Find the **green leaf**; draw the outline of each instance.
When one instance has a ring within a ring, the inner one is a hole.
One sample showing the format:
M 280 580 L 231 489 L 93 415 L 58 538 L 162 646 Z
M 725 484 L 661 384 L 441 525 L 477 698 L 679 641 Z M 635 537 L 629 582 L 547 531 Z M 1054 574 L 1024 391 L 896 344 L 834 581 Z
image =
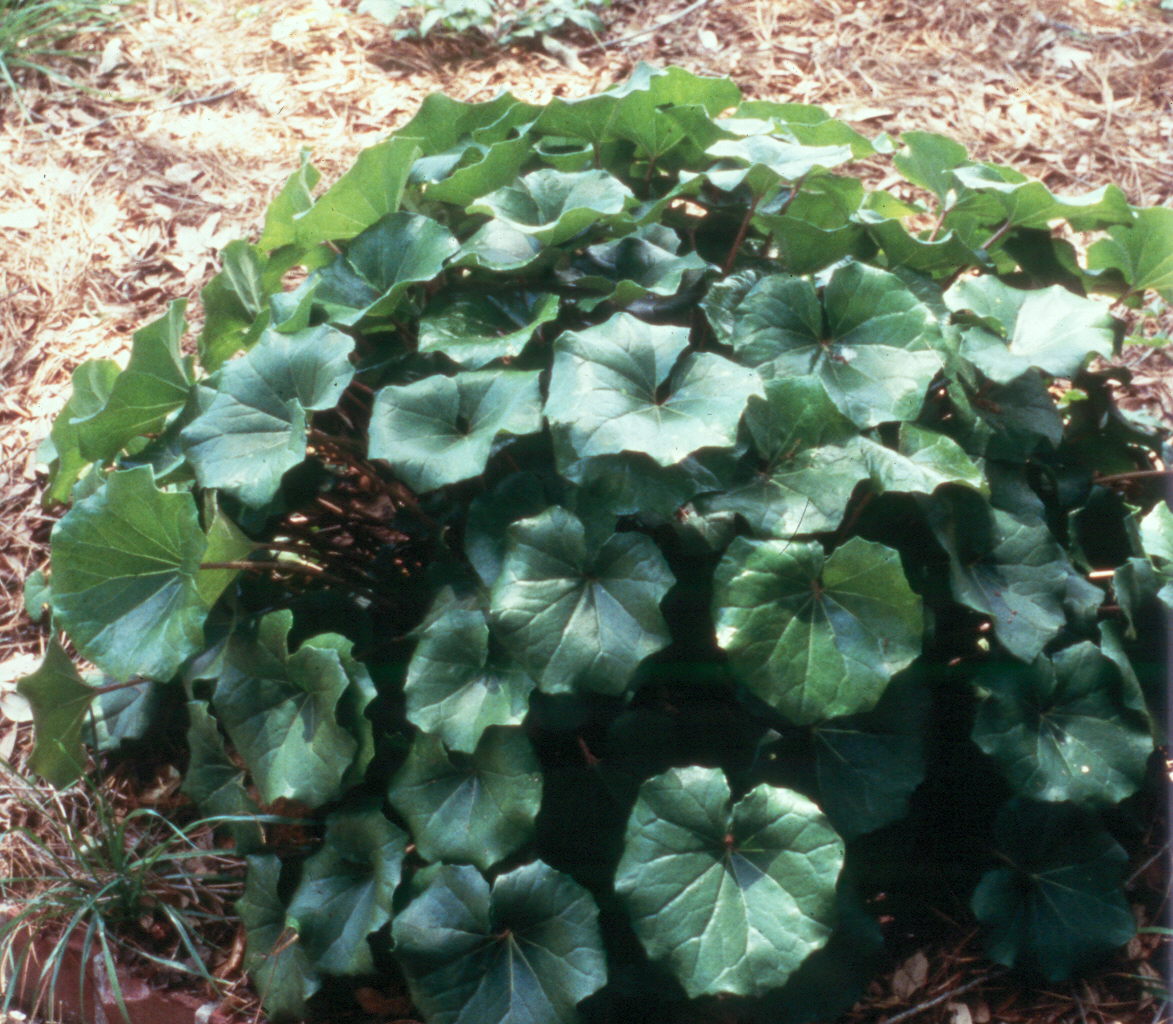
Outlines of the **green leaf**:
M 755 284 L 732 310 L 731 343 L 740 361 L 758 367 L 765 377 L 817 374 L 837 408 L 859 427 L 870 427 L 889 420 L 910 420 L 919 413 L 928 385 L 942 364 L 933 346 L 939 334 L 934 315 L 898 277 L 880 269 L 853 263 L 834 271 L 821 304 L 810 281 L 785 275 L 768 276 Z
M 1105 958 L 1135 935 L 1135 923 L 1120 883 L 1128 862 L 1127 854 L 1106 832 L 1095 815 L 1073 804 L 1035 804 L 1015 797 L 1002 808 L 995 826 L 996 850 L 1010 865 L 986 872 L 970 900 L 974 913 L 986 928 L 985 943 L 988 955 L 998 962 L 1041 975 L 1049 981 L 1061 981 Z
M 186 739 L 189 756 L 181 791 L 198 806 L 203 817 L 249 817 L 259 814 L 259 807 L 249 795 L 245 783 L 245 773 L 231 759 L 227 752 L 216 720 L 207 701 L 190 699 L 187 703 L 188 723 Z M 263 847 L 264 837 L 258 822 L 235 821 L 228 824 L 227 828 L 233 838 L 233 845 L 237 854 L 255 853 Z
M 324 308 L 331 322 L 343 326 L 352 325 L 367 317 L 387 316 L 395 313 L 412 285 L 430 281 L 439 275 L 449 257 L 459 250 L 459 242 L 446 226 L 419 214 L 401 212 L 389 214 L 365 230 L 346 247 L 345 252 L 311 279 L 315 284 L 314 303 Z
M 1088 252 L 1088 270 L 1115 270 L 1121 273 L 1131 292 L 1138 293 L 1147 289 L 1154 290 L 1167 301 L 1173 301 L 1173 210 L 1165 206 L 1135 210 L 1135 217 L 1131 224 L 1109 227 L 1108 237 L 1093 244 Z
M 82 729 L 98 691 L 83 681 L 72 661 L 55 637 L 50 640 L 43 662 L 36 671 L 18 680 L 17 690 L 29 703 L 32 711 L 35 731 L 35 746 L 29 762 L 32 769 L 53 786 L 65 789 L 82 775 L 86 762 L 86 754 L 81 741 Z
M 990 508 L 981 496 L 958 489 L 940 492 L 927 504 L 930 525 L 939 543 L 949 553 L 951 589 L 956 600 L 991 617 L 998 641 L 1017 658 L 1030 663 L 1067 622 L 1064 604 L 1073 570 L 1063 550 L 1044 523 Z
M 721 770 L 691 767 L 671 770 L 645 781 L 627 824 L 623 855 L 616 873 L 616 889 L 628 909 L 636 933 L 651 959 L 665 962 L 691 998 L 722 993 L 761 995 L 783 984 L 808 956 L 828 942 L 835 913 L 835 885 L 843 864 L 844 844 L 812 801 L 791 791 L 761 784 L 734 804 Z
M 596 907 L 590 895 L 573 880 L 538 861 L 498 877 L 491 887 L 471 866 L 441 866 L 428 874 L 426 887 L 392 922 L 393 951 L 407 978 L 413 1001 L 431 1024 L 573 1024 L 578 1018 L 574 1007 L 606 983 L 606 966 Z
M 297 240 L 297 230 L 296 219 L 313 205 L 312 191 L 320 179 L 320 174 L 309 160 L 309 150 L 303 148 L 299 155 L 299 167 L 290 176 L 266 209 L 263 230 L 257 245 L 262 251 L 270 251 L 295 244 Z
M 36 569 L 25 579 L 22 596 L 22 603 L 25 613 L 33 623 L 39 623 L 43 621 L 48 610 L 51 605 L 51 584 L 43 569 Z
M 562 508 L 556 507 L 512 525 L 502 569 L 491 591 L 491 621 L 493 632 L 546 693 L 563 693 L 586 689 L 615 694 L 624 692 L 640 661 L 669 643 L 668 627 L 658 606 L 675 579 L 652 539 L 639 533 L 614 534 L 598 544 L 588 545 L 582 520 Z
M 49 486 L 44 497 L 45 505 L 63 504 L 69 501 L 73 487 L 91 460 L 81 453 L 78 423 L 96 414 L 106 406 L 115 382 L 121 373 L 120 367 L 112 360 L 89 360 L 79 365 L 72 373 L 72 390 L 68 402 L 52 423 L 50 438 L 56 453 Z
M 387 215 L 399 210 L 402 194 L 412 165 L 419 152 L 419 139 L 399 135 L 362 151 L 352 167 L 308 209 L 292 218 L 296 243 L 305 249 L 322 242 L 347 240 L 356 236 Z M 266 221 L 266 236 L 271 235 Z
M 548 255 L 548 251 L 541 241 L 530 234 L 497 220 L 492 220 L 485 224 L 464 243 L 450 261 L 451 265 L 460 267 L 471 266 L 499 272 L 514 272 L 531 269 L 539 259 Z
M 451 750 L 473 753 L 486 727 L 521 724 L 535 682 L 500 650 L 494 650 L 483 611 L 454 607 L 430 623 L 424 630 L 409 665 L 404 689 L 407 719 L 425 732 L 438 737 Z
M 896 550 L 856 537 L 825 557 L 821 545 L 736 538 L 717 567 L 714 582 L 713 606 L 718 642 L 751 691 L 796 724 L 806 724 L 870 709 L 876 704 L 893 674 L 908 666 L 921 650 L 922 601 L 907 585 Z
M 956 187 L 952 171 L 968 163 L 968 155 L 964 146 L 948 137 L 933 133 L 917 131 L 901 134 L 904 149 L 893 155 L 893 164 L 909 181 L 933 192 L 943 202 L 949 191 Z
M 923 677 L 914 670 L 894 678 L 874 708 L 870 712 L 833 719 L 813 727 L 816 769 L 822 806 L 837 831 L 848 841 L 898 820 L 907 813 L 910 796 L 926 776 L 925 744 L 929 707 L 929 693 Z
M 219 563 L 243 560 L 257 547 L 221 509 L 212 492 L 205 492 L 205 518 L 208 522 L 205 550 L 202 557 L 203 563 Z M 239 574 L 239 569 L 201 569 L 196 578 L 197 589 L 203 603 L 210 608 Z
M 1140 524 L 1141 538 L 1146 554 L 1153 563 L 1163 584 L 1158 593 L 1160 599 L 1168 608 L 1173 608 L 1173 515 L 1166 502 L 1160 502 L 1143 519 Z
M 408 825 L 420 856 L 426 860 L 474 864 L 485 872 L 531 839 L 542 792 L 542 770 L 525 733 L 517 727 L 493 726 L 484 730 L 473 753 L 448 752 L 440 739 L 420 732 L 415 737 L 406 761 L 391 780 L 386 797 Z
M 1012 227 L 1049 229 L 1052 222 L 1060 218 L 1067 218 L 1077 230 L 1091 230 L 1130 221 L 1133 214 L 1121 189 L 1111 184 L 1079 196 L 1056 196 L 1044 184 L 1008 167 L 986 163 L 955 167 L 951 172 L 954 182 L 962 188 L 962 194 L 950 213 L 988 225 L 997 225 L 1001 233 Z
M 268 1018 L 276 1024 L 303 1020 L 306 1014 L 306 1002 L 321 986 L 321 978 L 295 933 L 286 925 L 285 904 L 278 892 L 282 863 L 275 855 L 256 855 L 245 857 L 248 865 L 244 893 L 234 906 L 247 933 L 244 966 L 261 998 Z
M 757 535 L 782 538 L 834 530 L 842 520 L 855 487 L 869 475 L 857 447 L 828 446 L 803 450 L 790 458 L 784 451 L 759 469 L 753 468 L 732 482 L 726 491 L 700 497 L 696 502 L 697 509 L 704 514 L 727 512 L 741 515 Z
M 255 508 L 266 504 L 278 490 L 283 474 L 306 459 L 307 411 L 332 408 L 354 375 L 350 360 L 354 340 L 324 324 L 289 335 L 268 329 L 250 351 L 222 368 L 213 400 L 180 436 L 201 487 L 218 488 Z
M 369 456 L 387 461 L 397 476 L 416 492 L 424 492 L 481 475 L 499 439 L 535 433 L 542 429 L 538 372 L 486 370 L 461 373 L 453 377 L 434 375 L 408 385 L 385 387 L 376 394 L 371 416 Z
M 522 177 L 515 183 L 486 195 L 468 207 L 468 213 L 482 213 L 498 219 L 511 229 L 530 236 L 545 246 L 560 245 L 596 223 L 610 219 L 623 212 L 632 196 L 630 189 L 607 172 L 599 169 L 566 174 L 552 169 L 540 169 Z
M 1005 385 L 1035 366 L 1053 377 L 1074 378 L 1093 355 L 1110 356 L 1114 350 L 1114 320 L 1101 303 L 1077 296 L 1059 286 L 1030 291 L 1011 287 L 992 275 L 963 278 L 945 293 L 945 301 L 953 311 L 968 311 L 980 319 L 980 324 L 962 328 L 962 354 L 989 378 Z
M 205 543 L 193 497 L 187 493 L 167 493 L 156 488 L 149 467 L 111 473 L 101 491 L 75 504 L 54 528 L 52 540 L 53 615 L 55 624 L 67 632 L 81 654 L 120 682 L 137 675 L 162 681 L 170 679 L 182 663 L 203 645 L 203 622 L 207 611 L 196 582 Z
M 367 937 L 389 921 L 392 914 L 392 898 L 401 876 L 408 839 L 405 833 L 386 819 L 375 800 L 369 799 L 327 815 L 324 844 L 303 864 L 300 881 L 290 901 L 286 917 L 295 923 L 306 954 L 317 970 L 330 974 L 363 975 L 374 972 L 374 963 Z
M 556 502 L 554 494 L 548 492 L 549 481 L 532 472 L 523 471 L 508 475 L 490 490 L 478 496 L 470 503 L 464 541 L 465 555 L 486 587 L 491 587 L 499 574 L 507 546 L 507 534 L 509 526 L 518 520 L 537 515 Z
M 204 308 L 205 319 L 198 346 L 200 363 L 208 372 L 213 372 L 238 351 L 252 345 L 266 324 L 262 315 L 268 309 L 270 289 L 265 279 L 266 261 L 261 248 L 240 240 L 229 242 L 221 254 L 222 270 L 201 290 L 201 301 Z
M 261 621 L 255 640 L 234 635 L 212 697 L 214 709 L 249 769 L 266 805 L 282 797 L 317 807 L 341 795 L 342 783 L 360 747 L 357 739 L 339 722 L 339 704 L 351 683 L 342 658 L 331 636 L 309 638 L 295 653 L 289 653 L 287 637 L 294 619 L 289 611 L 272 612 Z
M 744 184 L 755 198 L 762 198 L 780 183 L 795 183 L 816 169 L 829 170 L 853 159 L 852 148 L 847 145 L 807 145 L 762 133 L 731 139 L 723 139 L 709 146 L 706 152 L 709 156 L 732 163 L 734 168 L 709 168 L 704 175 L 717 188 L 729 193 Z
M 663 466 L 674 465 L 701 448 L 732 448 L 740 418 L 750 395 L 762 395 L 762 384 L 755 373 L 712 353 L 685 352 L 688 342 L 685 328 L 652 325 L 620 312 L 601 325 L 562 335 L 557 341 L 545 413 L 552 426 L 566 429 L 571 447 L 580 458 L 631 451 L 645 453 Z
M 579 288 L 599 290 L 599 300 L 609 299 L 618 306 L 628 306 L 644 296 L 674 296 L 684 287 L 715 268 L 695 252 L 680 253 L 681 240 L 675 231 L 662 225 L 649 224 L 624 237 L 588 247 L 583 255 L 564 276 Z M 580 307 L 589 300 L 579 299 Z
M 419 320 L 418 352 L 442 352 L 463 369 L 479 369 L 497 360 L 507 360 L 519 355 L 540 326 L 557 318 L 560 302 L 555 294 L 511 291 L 500 293 L 488 292 L 483 294 L 459 292 L 440 296 L 429 305 L 427 313 Z
M 191 389 L 190 360 L 181 354 L 179 345 L 186 326 L 184 319 L 185 301 L 178 300 L 171 303 L 163 317 L 135 333 L 130 360 L 113 384 L 107 401 L 99 411 L 75 421 L 76 435 L 82 455 L 90 462 L 105 462 L 111 460 L 131 439 L 159 430 L 169 414 L 184 404 Z
M 1120 669 L 1093 644 L 1084 641 L 1049 657 L 1041 656 L 1029 665 L 1003 661 L 987 663 L 974 680 L 984 697 L 973 726 L 973 741 L 996 760 L 1019 796 L 1042 801 L 1070 801 L 1090 806 L 1115 805 L 1142 786 L 1153 744 L 1146 715 L 1130 711 Z

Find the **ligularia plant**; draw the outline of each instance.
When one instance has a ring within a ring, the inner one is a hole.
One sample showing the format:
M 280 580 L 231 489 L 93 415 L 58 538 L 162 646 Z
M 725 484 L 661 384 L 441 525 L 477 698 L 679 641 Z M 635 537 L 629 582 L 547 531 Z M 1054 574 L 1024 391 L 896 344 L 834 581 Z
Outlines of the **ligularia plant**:
M 732 82 L 641 65 L 627 84 L 582 100 L 461 102 L 440 95 L 315 199 L 318 172 L 305 161 L 274 198 L 258 241 L 230 243 L 208 288 L 195 356 L 185 355 L 183 303 L 136 335 L 129 364 L 83 363 L 52 434 L 50 501 L 72 504 L 52 534 L 51 572 L 28 592 L 94 673 L 83 675 L 55 640 L 43 667 L 20 684 L 36 715 L 35 768 L 59 785 L 79 776 L 85 749 L 151 739 L 166 711 L 186 713 L 186 792 L 206 814 L 233 815 L 232 840 L 250 868 L 240 914 L 248 929 L 247 963 L 273 1020 L 298 1018 L 328 978 L 403 978 L 429 1024 L 535 1024 L 700 1013 L 711 996 L 775 1024 L 837 1014 L 863 989 L 885 941 L 868 901 L 882 892 L 896 915 L 927 902 L 982 922 L 991 958 L 1058 980 L 1095 963 L 1134 933 L 1122 886 L 1130 822 L 1145 814 L 1162 681 L 1154 628 L 1173 589 L 1173 519 L 1154 484 L 1163 435 L 1114 405 L 1112 357 L 1122 332 L 1107 300 L 1173 299 L 1173 210 L 1133 208 L 1114 185 L 1072 199 L 930 133 L 869 139 L 816 107 L 744 100 Z M 274 843 L 263 816 L 293 807 L 311 822 L 307 846 Z M 865 158 L 899 185 L 873 190 L 843 169 Z

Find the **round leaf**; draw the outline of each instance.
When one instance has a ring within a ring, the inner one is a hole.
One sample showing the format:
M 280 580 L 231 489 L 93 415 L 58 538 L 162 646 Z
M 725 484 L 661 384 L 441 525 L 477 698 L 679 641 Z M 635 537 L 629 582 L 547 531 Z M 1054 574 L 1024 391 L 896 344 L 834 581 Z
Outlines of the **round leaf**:
M 487 726 L 520 724 L 525 715 L 535 682 L 503 653 L 491 651 L 489 629 L 482 611 L 454 607 L 425 628 L 408 669 L 405 690 L 407 718 L 421 730 L 439 737 L 448 748 L 472 754 Z
M 1016 289 L 989 275 L 962 278 L 943 296 L 951 309 L 968 311 L 982 321 L 982 325 L 963 328 L 962 354 L 974 363 L 985 376 L 999 383 L 1008 383 L 1035 366 L 1051 376 L 1073 378 L 1092 355 L 1111 356 L 1114 346 L 1114 320 L 1101 303 L 1078 296 L 1058 285 L 1035 290 Z
M 1014 798 L 1000 811 L 995 827 L 997 853 L 1011 865 L 988 871 L 978 884 L 971 901 L 973 911 L 986 928 L 985 944 L 989 956 L 998 962 L 1041 974 L 1049 981 L 1062 981 L 1123 945 L 1135 934 L 1135 922 L 1120 883 L 1129 858 L 1101 825 L 1095 815 L 1071 804 L 1038 804 Z
M 289 335 L 269 329 L 249 352 L 223 366 L 212 403 L 181 433 L 183 445 L 201 486 L 219 488 L 253 507 L 262 506 L 275 495 L 284 473 L 306 459 L 307 411 L 333 408 L 354 374 L 349 357 L 354 345 L 353 339 L 328 327 L 318 325 Z
M 420 732 L 414 739 L 406 761 L 389 783 L 387 798 L 408 824 L 421 858 L 452 863 L 472 863 L 486 871 L 519 847 L 532 836 L 534 819 L 541 801 L 542 777 L 539 764 L 524 731 L 508 727 L 494 727 L 484 730 L 473 754 L 449 753 L 439 739 Z
M 914 419 L 920 410 L 927 387 L 942 364 L 933 346 L 939 333 L 934 315 L 896 275 L 864 264 L 853 263 L 834 271 L 820 304 L 813 284 L 804 279 L 778 274 L 761 279 L 732 309 L 731 342 L 740 360 L 760 368 L 765 377 L 816 374 L 839 410 L 862 429 L 887 421 Z
M 571 446 L 580 458 L 631 451 L 645 453 L 662 465 L 674 465 L 701 448 L 731 448 L 736 440 L 737 427 L 750 395 L 762 395 L 762 385 L 756 374 L 712 353 L 690 353 L 680 358 L 687 346 L 687 329 L 670 326 L 654 326 L 621 312 L 602 324 L 558 338 L 545 411 L 551 425 L 567 430 Z
M 491 370 L 462 373 L 454 377 L 435 375 L 405 386 L 388 386 L 377 393 L 371 418 L 369 452 L 372 458 L 385 459 L 408 486 L 420 493 L 481 475 L 500 435 L 525 435 L 542 430 L 538 372 L 500 371 Z
M 597 909 L 589 894 L 571 879 L 538 861 L 496 878 L 492 890 L 474 867 L 442 865 L 429 874 L 427 887 L 392 921 L 393 951 L 407 977 L 413 1000 L 431 1024 L 571 1024 L 578 1019 L 575 1006 L 606 983 L 606 967 Z
M 244 965 L 262 1001 L 267 1014 L 274 1022 L 303 1020 L 306 1012 L 306 1002 L 321 986 L 321 979 L 296 935 L 286 927 L 285 904 L 278 891 L 282 865 L 278 857 L 254 855 L 247 858 L 248 868 L 244 892 L 235 907 L 247 932 Z
M 713 601 L 718 641 L 752 692 L 798 725 L 868 710 L 875 705 L 892 675 L 906 667 L 921 650 L 922 602 L 906 582 L 897 551 L 856 537 L 825 558 L 821 545 L 789 543 L 781 540 L 754 541 L 739 537 L 730 547 L 716 570 Z
M 628 907 L 636 934 L 652 959 L 666 962 L 690 997 L 723 993 L 757 996 L 782 985 L 809 955 L 828 941 L 835 913 L 835 886 L 844 861 L 844 844 L 814 804 L 792 791 L 761 784 L 735 804 L 720 770 L 691 767 L 659 774 L 643 784 L 626 828 L 624 852 L 616 874 L 616 889 Z
M 603 169 L 569 173 L 546 168 L 531 173 L 506 186 L 483 197 L 468 207 L 468 212 L 488 214 L 515 231 L 531 236 L 546 246 L 560 245 L 596 222 L 622 213 L 632 196 L 631 190 Z
M 559 303 L 557 295 L 523 292 L 477 294 L 458 293 L 442 297 L 430 304 L 426 315 L 420 318 L 418 348 L 420 352 L 441 351 L 463 368 L 477 370 L 493 361 L 518 356 L 539 327 L 557 318 Z
M 384 925 L 391 917 L 393 894 L 400 879 L 408 836 L 385 818 L 377 805 L 373 804 L 335 812 L 327 817 L 324 845 L 303 864 L 300 882 L 289 903 L 288 916 L 295 923 L 307 956 L 318 970 L 334 974 L 369 974 L 375 969 L 367 936 Z
M 53 786 L 63 788 L 77 780 L 85 769 L 86 755 L 81 739 L 82 729 L 90 715 L 98 691 L 83 680 L 68 655 L 54 637 L 47 648 L 43 662 L 34 672 L 21 678 L 17 684 L 18 693 L 28 701 L 33 717 L 36 741 L 29 766 Z
M 821 805 L 839 833 L 848 841 L 904 817 L 910 796 L 925 777 L 925 733 L 928 711 L 928 691 L 915 670 L 893 680 L 874 709 L 863 714 L 841 717 L 819 724 L 812 730 Z
M 170 679 L 182 663 L 202 646 L 206 610 L 196 583 L 206 540 L 199 526 L 195 502 L 189 493 L 165 493 L 155 486 L 151 469 L 144 467 L 110 474 L 103 489 L 74 505 L 55 527 L 52 540 L 52 605 L 55 624 L 64 629 L 82 654 L 120 682 L 137 675 L 162 681 Z
M 597 546 L 589 546 L 582 521 L 564 509 L 556 507 L 510 526 L 508 548 L 491 596 L 491 619 L 494 632 L 546 692 L 561 693 L 584 689 L 614 694 L 623 693 L 639 662 L 670 642 L 667 625 L 658 606 L 675 579 L 652 539 L 637 533 L 614 534 Z
M 996 759 L 1018 794 L 1044 801 L 1069 801 L 1089 805 L 1109 805 L 1121 801 L 1142 786 L 1153 742 L 1145 715 L 1129 710 L 1119 668 L 1092 643 L 1082 642 L 1051 657 L 1041 656 L 1029 665 L 1013 662 L 990 662 L 977 677 L 976 683 L 986 694 L 973 726 L 973 739 L 983 751 Z
M 360 746 L 339 721 L 339 704 L 351 684 L 338 650 L 329 636 L 310 638 L 292 655 L 288 649 L 288 634 L 293 621 L 291 612 L 274 612 L 261 621 L 255 640 L 235 636 L 228 647 L 224 668 L 216 684 L 213 701 L 215 711 L 250 770 L 266 804 L 284 796 L 316 807 L 338 797 L 346 774 Z

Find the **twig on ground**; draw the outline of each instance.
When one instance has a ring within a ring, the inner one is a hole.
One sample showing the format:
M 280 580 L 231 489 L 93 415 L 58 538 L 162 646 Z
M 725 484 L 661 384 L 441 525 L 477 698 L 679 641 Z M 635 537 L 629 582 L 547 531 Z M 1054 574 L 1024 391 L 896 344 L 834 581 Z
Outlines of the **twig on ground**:
M 926 1010 L 1001 976 L 1007 972 L 1007 968 L 997 968 L 966 983 L 951 989 L 887 1019 L 883 1024 L 899 1024 L 904 1021 L 910 1020 Z
M 615 46 L 622 45 L 632 40 L 656 31 L 673 23 L 711 2 L 711 0 L 695 0 L 690 5 L 672 15 L 654 24 L 624 36 L 599 42 L 583 48 L 577 52 L 581 54 L 609 48 Z
M 32 142 L 40 144 L 56 141 L 92 131 L 110 122 L 134 116 L 148 116 L 152 114 L 193 105 L 209 104 L 231 96 L 240 91 L 237 85 L 223 91 L 175 102 L 159 107 L 142 110 L 137 109 L 113 114 L 89 124 L 58 134 L 31 140 Z

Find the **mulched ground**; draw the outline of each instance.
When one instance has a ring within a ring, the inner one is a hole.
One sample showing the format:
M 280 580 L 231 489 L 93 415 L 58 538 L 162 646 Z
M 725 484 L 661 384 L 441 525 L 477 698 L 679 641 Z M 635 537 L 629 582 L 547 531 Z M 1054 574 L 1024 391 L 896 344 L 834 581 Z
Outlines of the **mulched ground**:
M 625 78 L 640 59 L 734 78 L 748 96 L 820 104 L 869 133 L 933 129 L 963 141 L 977 157 L 1011 164 L 1061 191 L 1078 192 L 1116 181 L 1136 204 L 1173 204 L 1173 19 L 1150 0 L 854 0 L 654 0 L 619 4 L 603 13 L 609 27 L 601 39 L 570 37 L 571 59 L 518 47 L 504 50 L 466 40 L 395 41 L 387 28 L 354 12 L 354 0 L 202 0 L 148 0 L 133 7 L 118 34 L 83 37 L 77 46 L 92 53 L 85 94 L 31 79 L 22 93 L 27 112 L 0 94 L 0 575 L 0 688 L 37 662 L 47 637 L 24 613 L 22 580 L 47 560 L 47 538 L 56 514 L 42 510 L 36 448 L 68 394 L 70 371 L 85 358 L 126 358 L 131 332 L 157 317 L 174 297 L 193 300 L 191 337 L 198 333 L 198 291 L 216 270 L 216 254 L 228 240 L 257 235 L 264 207 L 308 146 L 328 182 L 348 167 L 358 152 L 407 120 L 428 93 L 441 90 L 461 99 L 485 99 L 506 88 L 533 102 L 597 91 Z M 913 1020 L 925 1024 L 984 1024 L 989 1021 L 1155 1024 L 1157 1003 L 1143 1001 L 1129 975 L 1149 971 L 1157 939 L 1137 940 L 1111 969 L 1085 985 L 1026 995 L 1010 980 L 993 978 L 972 937 L 958 931 L 878 981 L 851 1022 Z M 1125 355 L 1136 376 L 1127 403 L 1146 406 L 1173 424 L 1172 365 L 1165 351 L 1136 346 Z M 1137 864 L 1136 885 L 1163 894 L 1165 859 Z M 0 755 L 23 749 L 28 737 L 0 713 Z M 1152 899 L 1137 911 L 1150 919 Z

